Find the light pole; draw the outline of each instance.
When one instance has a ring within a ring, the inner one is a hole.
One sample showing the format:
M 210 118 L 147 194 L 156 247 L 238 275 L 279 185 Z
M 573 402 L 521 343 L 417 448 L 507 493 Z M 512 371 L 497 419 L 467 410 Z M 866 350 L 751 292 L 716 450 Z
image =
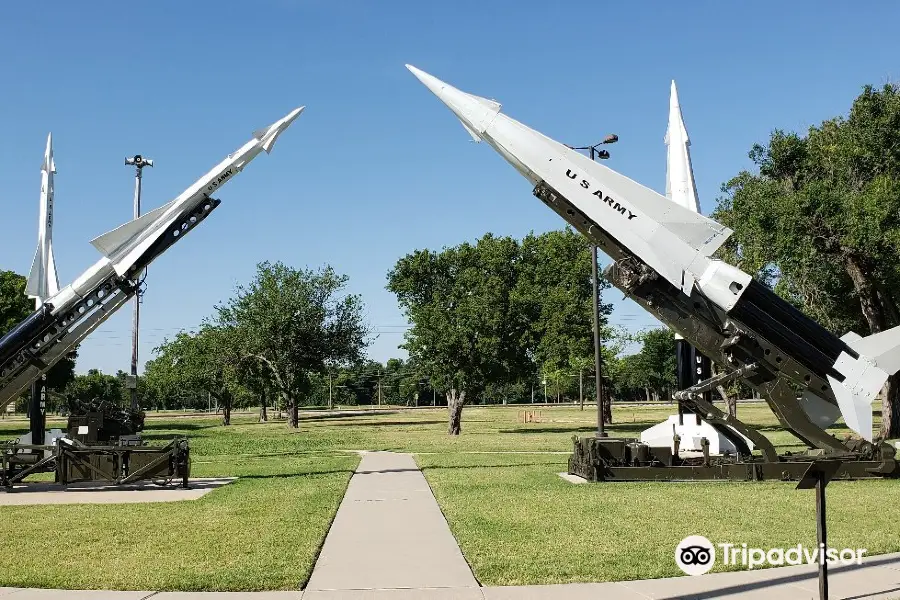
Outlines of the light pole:
M 592 271 L 591 275 L 593 292 L 593 335 L 594 339 L 596 395 L 597 411 L 597 437 L 607 437 L 604 425 L 605 420 L 604 415 L 604 397 L 602 379 L 602 362 L 600 332 L 599 296 L 598 247 L 593 243 L 591 248 L 592 262 Z M 610 134 L 600 143 L 585 147 L 569 147 L 575 150 L 588 150 L 591 160 L 599 159 L 604 160 L 611 156 L 606 149 L 598 149 L 598 146 L 618 142 L 618 135 Z
M 130 377 L 128 384 L 130 392 L 131 409 L 135 411 L 139 410 L 137 394 L 138 343 L 139 339 L 139 307 L 143 292 L 141 288 L 146 278 L 146 268 L 136 283 L 137 291 L 135 295 L 133 314 L 132 349 Z M 125 158 L 125 165 L 134 165 L 136 170 L 135 177 L 134 210 L 134 219 L 140 218 L 140 206 L 142 182 L 142 169 L 146 166 L 153 167 L 153 161 L 138 154 L 130 158 Z

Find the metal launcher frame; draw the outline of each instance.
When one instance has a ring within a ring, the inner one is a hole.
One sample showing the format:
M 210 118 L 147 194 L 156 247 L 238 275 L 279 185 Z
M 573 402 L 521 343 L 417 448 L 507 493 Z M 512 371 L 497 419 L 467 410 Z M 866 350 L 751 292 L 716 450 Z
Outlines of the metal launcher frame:
M 711 457 L 707 438 L 701 439 L 702 455 L 688 458 L 679 455 L 680 437 L 673 435 L 673 447 L 652 447 L 634 438 L 619 438 L 573 437 L 573 453 L 568 460 L 568 472 L 592 482 L 607 481 L 674 481 L 707 480 L 757 481 L 763 480 L 801 481 L 815 462 L 825 459 L 838 464 L 833 479 L 900 478 L 900 466 L 896 461 L 894 448 L 885 443 L 875 446 L 863 441 L 856 445 L 860 449 L 841 452 L 812 449 L 806 452 L 778 454 L 765 436 L 741 421 L 731 417 L 703 398 L 703 393 L 731 380 L 745 376 L 755 369 L 755 364 L 734 371 L 717 375 L 675 395 L 689 410 L 700 415 L 716 429 L 735 443 L 738 453 Z M 753 455 L 741 437 L 734 435 L 733 430 L 739 431 L 757 444 L 761 441 L 762 456 Z
M 87 445 L 74 440 L 62 439 L 54 446 L 46 446 L 11 444 L 0 449 L 0 484 L 9 491 L 28 476 L 37 473 L 51 471 L 55 473 L 55 482 L 64 485 L 82 482 L 103 482 L 121 485 L 147 480 L 162 484 L 180 478 L 182 487 L 187 489 L 190 470 L 189 444 L 186 438 L 175 438 L 165 446 Z
M 800 397 L 805 389 L 837 407 L 826 378 L 796 343 L 797 331 L 824 342 L 832 337 L 819 325 L 767 290 L 756 290 L 753 307 L 760 315 L 778 314 L 778 330 L 768 331 L 765 318 L 745 319 L 755 325 L 754 331 L 733 319 L 694 288 L 689 297 L 658 274 L 620 244 L 557 191 L 542 181 L 532 193 L 614 260 L 604 271 L 605 279 L 703 353 L 725 371 L 675 395 L 685 409 L 700 416 L 737 447 L 737 454 L 710 457 L 707 447 L 700 458 L 683 458 L 670 447 L 650 447 L 636 439 L 576 438 L 568 472 L 591 481 L 622 480 L 681 480 L 708 479 L 756 480 L 760 479 L 799 480 L 815 459 L 834 459 L 843 462 L 834 478 L 900 477 L 895 448 L 884 442 L 871 443 L 861 439 L 838 440 L 810 418 Z M 809 448 L 808 452 L 779 454 L 773 444 L 759 431 L 715 407 L 706 393 L 721 384 L 738 378 L 760 393 L 783 427 Z M 737 432 L 750 439 L 762 455 L 754 455 Z

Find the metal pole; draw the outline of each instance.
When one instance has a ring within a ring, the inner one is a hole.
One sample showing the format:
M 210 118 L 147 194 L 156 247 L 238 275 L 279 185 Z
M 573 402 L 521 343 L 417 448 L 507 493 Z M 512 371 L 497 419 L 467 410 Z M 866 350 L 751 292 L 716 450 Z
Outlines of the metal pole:
M 827 483 L 823 472 L 817 473 L 816 490 L 817 533 L 817 539 L 820 551 L 820 553 L 824 553 L 827 548 L 826 512 L 825 488 Z M 820 600 L 828 600 L 827 561 L 820 555 L 820 561 L 818 577 Z
M 138 410 L 138 403 L 136 385 L 138 362 L 140 296 L 140 292 L 135 294 L 133 310 L 132 351 L 131 364 L 131 374 L 134 379 L 134 386 L 130 391 L 131 406 L 132 410 Z M 142 182 L 142 166 L 136 168 L 135 184 L 134 207 L 134 219 L 140 218 L 141 180 Z M 140 277 L 143 278 L 143 272 Z
M 597 247 L 592 245 L 593 310 L 595 365 L 595 389 L 597 408 L 597 436 L 602 438 L 606 436 L 604 424 L 604 408 L 602 384 L 602 368 L 601 349 L 599 327 L 599 311 L 598 266 Z
M 599 294 L 598 271 L 598 251 L 597 246 L 592 244 L 591 248 L 592 262 L 592 285 L 593 307 L 593 328 L 595 359 L 595 390 L 597 409 L 597 437 L 606 437 L 604 425 L 604 411 L 602 387 L 602 368 L 601 347 L 599 325 Z M 595 149 L 592 145 L 590 149 L 590 160 L 595 160 Z
M 139 336 L 139 323 L 140 303 L 142 294 L 140 287 L 147 273 L 145 268 L 138 277 L 136 283 L 138 289 L 134 298 L 133 315 L 132 348 L 131 367 L 130 371 L 131 377 L 130 402 L 132 410 L 139 410 L 137 391 L 138 354 Z M 125 165 L 135 165 L 134 219 L 139 219 L 141 212 L 140 206 L 142 185 L 142 170 L 144 166 L 153 166 L 153 161 L 140 155 L 135 155 L 134 157 L 125 159 Z
M 381 381 L 381 373 L 379 373 L 378 378 L 377 385 L 378 383 L 377 391 L 378 389 L 378 406 L 380 407 L 382 403 Z

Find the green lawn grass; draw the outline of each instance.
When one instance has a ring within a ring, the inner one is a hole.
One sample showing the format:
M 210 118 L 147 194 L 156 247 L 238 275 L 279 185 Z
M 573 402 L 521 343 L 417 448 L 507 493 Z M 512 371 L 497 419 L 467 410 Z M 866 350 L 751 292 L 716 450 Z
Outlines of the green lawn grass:
M 816 546 L 814 490 L 796 491 L 791 483 L 747 482 L 569 484 L 556 475 L 566 470 L 566 456 L 553 455 L 426 455 L 417 458 L 474 573 L 483 585 L 519 585 L 640 579 L 683 575 L 674 562 L 675 547 L 687 535 L 703 535 L 715 543 L 728 542 L 762 548 Z M 870 555 L 900 550 L 900 504 L 896 501 L 900 488 L 898 481 L 833 482 L 828 488 L 828 530 L 830 547 L 867 548 Z
M 233 590 L 296 589 L 308 579 L 316 554 L 359 458 L 349 450 L 388 450 L 415 454 L 477 578 L 485 585 L 597 581 L 679 575 L 673 561 L 674 545 L 688 534 L 766 547 L 814 543 L 814 497 L 788 483 L 702 484 L 629 483 L 572 485 L 556 476 L 565 468 L 573 434 L 590 436 L 595 428 L 595 409 L 579 410 L 570 406 L 540 407 L 539 423 L 521 423 L 521 411 L 532 407 L 467 407 L 461 437 L 446 435 L 446 409 L 376 411 L 360 416 L 334 416 L 324 411 L 306 416 L 296 432 L 281 422 L 258 423 L 253 415 L 237 415 L 226 429 L 216 417 L 152 415 L 143 437 L 159 444 L 178 434 L 190 437 L 193 476 L 240 476 L 239 480 L 196 501 L 139 505 L 77 505 L 0 507 L 0 547 L 11 551 L 0 554 L 0 586 L 175 590 Z M 829 533 L 834 544 L 869 548 L 869 554 L 900 550 L 900 503 L 895 502 L 900 481 L 834 482 L 829 487 Z M 615 407 L 611 436 L 634 436 L 673 413 L 671 406 Z M 764 405 L 740 405 L 739 417 L 757 425 L 784 449 L 793 443 Z M 20 435 L 28 426 L 23 420 L 0 421 L 0 440 Z

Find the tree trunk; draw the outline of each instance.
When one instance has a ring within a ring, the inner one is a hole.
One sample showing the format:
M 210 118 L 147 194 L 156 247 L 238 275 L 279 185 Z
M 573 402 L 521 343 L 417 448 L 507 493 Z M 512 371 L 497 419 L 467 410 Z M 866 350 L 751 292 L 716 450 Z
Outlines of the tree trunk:
M 222 402 L 223 426 L 230 426 L 230 421 L 232 405 L 232 396 L 230 392 L 226 390 L 221 395 Z
M 880 431 L 878 437 L 883 440 L 900 437 L 900 377 L 896 374 L 889 377 L 882 391 L 882 421 Z
M 267 422 L 268 418 L 267 417 L 267 400 L 264 394 L 261 399 L 260 409 L 259 422 Z
M 845 269 L 852 281 L 859 297 L 863 314 L 873 335 L 886 329 L 886 309 L 879 297 L 876 283 L 870 279 L 868 275 L 869 271 L 860 259 L 852 253 L 847 253 L 844 258 Z M 889 439 L 900 437 L 900 380 L 897 375 L 892 375 L 887 381 L 882 391 L 882 419 L 880 431 L 878 437 L 882 439 Z
M 726 405 L 727 412 L 730 417 L 736 418 L 736 398 L 730 397 L 724 387 L 725 386 L 720 385 L 716 388 Z
M 287 392 L 282 391 L 283 404 L 285 408 L 289 413 L 288 422 L 289 427 L 296 428 L 299 426 L 299 413 L 297 403 L 295 399 L 287 394 Z
M 449 435 L 459 435 L 461 431 L 461 420 L 462 410 L 465 402 L 466 392 L 454 389 L 450 389 L 447 395 L 449 423 Z
M 898 311 L 897 305 L 892 294 L 880 284 L 876 284 L 879 298 L 883 307 L 884 307 L 891 326 L 895 326 L 900 323 L 900 314 Z
M 651 396 L 649 388 L 645 387 L 644 389 L 646 397 L 646 401 L 649 403 L 651 400 Z
M 844 258 L 845 269 L 853 282 L 856 291 L 859 297 L 863 314 L 866 319 L 873 334 L 884 330 L 886 326 L 884 308 L 879 300 L 875 284 L 868 276 L 869 271 L 860 258 L 849 252 Z

